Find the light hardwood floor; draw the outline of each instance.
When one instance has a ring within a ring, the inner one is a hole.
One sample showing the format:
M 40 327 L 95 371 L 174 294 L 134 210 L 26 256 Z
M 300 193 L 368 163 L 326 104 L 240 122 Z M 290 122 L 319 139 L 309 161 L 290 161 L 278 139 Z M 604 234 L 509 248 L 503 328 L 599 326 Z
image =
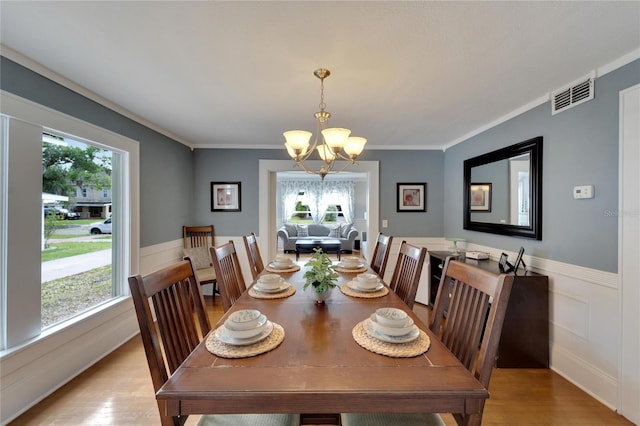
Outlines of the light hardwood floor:
M 159 425 L 159 418 L 150 377 L 140 337 L 136 336 L 112 353 L 15 420 L 11 425 Z M 486 404 L 482 425 L 633 425 L 629 421 L 618 415 L 549 369 L 497 369 L 493 373 L 490 388 L 491 397 Z M 219 298 L 205 297 L 213 325 L 223 313 Z M 423 321 L 427 321 L 429 310 L 423 306 L 416 304 L 415 311 Z M 191 416 L 186 425 L 196 425 L 197 416 Z M 444 416 L 447 425 L 456 425 L 451 416 Z

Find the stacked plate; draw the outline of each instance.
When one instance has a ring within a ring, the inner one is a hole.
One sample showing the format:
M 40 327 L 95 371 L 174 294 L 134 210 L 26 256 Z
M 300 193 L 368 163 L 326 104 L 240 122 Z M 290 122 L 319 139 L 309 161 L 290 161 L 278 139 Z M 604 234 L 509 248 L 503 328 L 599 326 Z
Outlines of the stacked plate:
M 387 307 L 378 309 L 364 323 L 364 330 L 370 336 L 385 342 L 394 343 L 406 343 L 414 340 L 419 337 L 420 331 L 406 312 L 400 309 Z
M 254 284 L 253 289 L 260 292 L 265 293 L 278 293 L 286 290 L 292 285 L 287 282 L 280 276 L 276 274 L 264 274 L 259 276 L 258 281 Z
M 348 257 L 343 257 L 341 261 L 336 265 L 339 267 L 345 269 L 359 269 L 366 265 L 362 260 L 361 258 L 354 256 L 346 256 Z
M 373 292 L 381 290 L 384 286 L 377 275 L 372 273 L 363 273 L 356 276 L 354 280 L 350 281 L 347 285 L 350 288 L 356 291 L 365 292 Z
M 284 270 L 292 268 L 295 265 L 291 258 L 287 256 L 276 256 L 276 257 L 270 264 L 271 267 L 275 269 L 279 269 Z
M 232 345 L 249 345 L 260 341 L 267 337 L 273 330 L 273 323 L 268 320 L 266 316 L 257 310 L 242 310 L 232 313 L 222 326 L 215 330 L 217 338 L 224 343 Z

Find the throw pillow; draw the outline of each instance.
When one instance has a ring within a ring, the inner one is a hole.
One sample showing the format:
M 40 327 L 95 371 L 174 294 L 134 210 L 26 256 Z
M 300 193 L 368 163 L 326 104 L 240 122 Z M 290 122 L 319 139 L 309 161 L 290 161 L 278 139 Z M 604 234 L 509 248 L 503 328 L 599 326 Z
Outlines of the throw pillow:
M 347 238 L 350 230 L 351 230 L 353 224 L 351 223 L 347 223 L 349 224 L 345 224 L 341 225 L 341 234 L 342 238 Z
M 341 236 L 341 226 L 339 225 L 336 226 L 331 228 L 328 236 L 331 238 L 340 238 Z
M 290 224 L 284 224 L 284 227 L 287 232 L 289 237 L 296 237 L 297 235 L 297 229 L 296 225 Z
M 307 237 L 309 236 L 308 232 L 308 228 L 307 225 L 296 225 L 297 231 L 297 236 L 300 237 Z
M 195 268 L 200 269 L 207 268 L 212 266 L 210 257 L 210 253 L 207 247 L 194 247 L 184 249 L 184 255 L 190 257 L 192 261 Z

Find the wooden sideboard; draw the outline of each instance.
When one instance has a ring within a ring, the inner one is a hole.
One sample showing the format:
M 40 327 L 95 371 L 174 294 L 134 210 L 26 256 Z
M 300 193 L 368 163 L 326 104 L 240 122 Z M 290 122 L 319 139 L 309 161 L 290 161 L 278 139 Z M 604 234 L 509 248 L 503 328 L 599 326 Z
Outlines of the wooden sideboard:
M 549 368 L 549 300 L 548 277 L 531 271 L 525 272 L 521 270 L 515 277 L 509 301 L 498 351 L 497 368 Z M 446 251 L 429 252 L 430 269 L 429 278 L 429 305 L 433 306 L 437 293 L 444 264 L 447 256 L 455 255 Z M 492 260 L 483 260 L 465 259 L 464 262 L 474 265 L 495 274 L 500 274 L 499 263 Z

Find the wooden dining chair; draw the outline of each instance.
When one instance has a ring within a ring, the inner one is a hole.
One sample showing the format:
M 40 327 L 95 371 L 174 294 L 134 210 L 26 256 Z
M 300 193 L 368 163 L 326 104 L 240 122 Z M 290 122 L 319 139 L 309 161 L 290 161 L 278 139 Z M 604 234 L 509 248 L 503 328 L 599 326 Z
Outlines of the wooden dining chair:
M 378 276 L 384 279 L 384 276 L 393 238 L 392 236 L 383 235 L 382 233 L 379 233 L 376 240 L 376 244 L 374 250 L 370 267 Z
M 245 282 L 241 270 L 236 250 L 233 241 L 229 242 L 218 247 L 214 247 L 210 248 L 211 255 L 222 300 L 222 305 L 225 312 L 230 308 L 246 289 Z
M 488 389 L 491 375 L 496 362 L 499 343 L 510 294 L 513 284 L 513 276 L 504 274 L 496 275 L 472 265 L 456 261 L 449 257 L 446 261 L 431 319 L 430 328 L 441 340 L 444 345 L 450 350 L 484 387 Z M 358 414 L 344 413 L 341 418 L 344 426 L 377 426 L 446 425 L 439 415 L 430 413 L 420 414 L 404 414 L 390 413 Z M 452 413 L 458 425 L 477 426 L 481 424 L 484 405 L 483 400 L 479 413 L 466 416 L 460 413 Z
M 253 279 L 256 280 L 259 274 L 264 270 L 264 266 L 257 242 L 256 234 L 252 232 L 249 236 L 243 236 L 244 243 L 246 250 Z
M 201 285 L 213 284 L 215 293 L 217 280 L 210 256 L 209 248 L 215 246 L 215 233 L 213 224 L 204 226 L 183 226 L 183 248 L 185 257 L 190 257 L 194 265 L 197 278 Z
M 191 259 L 186 259 L 145 276 L 135 275 L 128 277 L 131 294 L 138 320 L 142 340 L 155 393 L 159 390 L 178 367 L 195 348 L 211 329 L 210 323 L 204 306 L 204 301 Z M 287 426 L 299 423 L 297 415 L 250 414 L 252 415 L 203 415 L 198 424 L 214 426 L 231 425 L 261 425 L 270 424 Z M 164 402 L 158 401 L 159 412 L 162 426 L 178 426 L 184 424 L 188 416 L 171 417 L 164 414 Z
M 416 294 L 427 251 L 425 247 L 417 247 L 402 241 L 398 257 L 389 286 L 405 303 L 411 309 L 414 303 Z

